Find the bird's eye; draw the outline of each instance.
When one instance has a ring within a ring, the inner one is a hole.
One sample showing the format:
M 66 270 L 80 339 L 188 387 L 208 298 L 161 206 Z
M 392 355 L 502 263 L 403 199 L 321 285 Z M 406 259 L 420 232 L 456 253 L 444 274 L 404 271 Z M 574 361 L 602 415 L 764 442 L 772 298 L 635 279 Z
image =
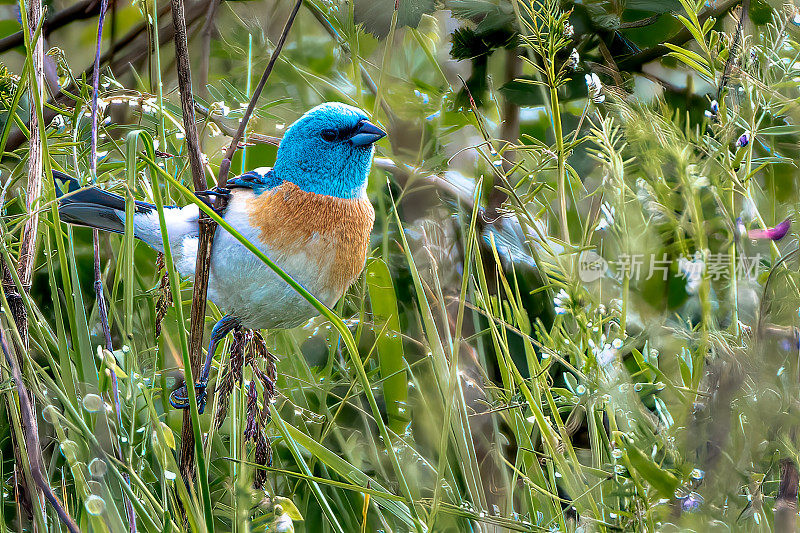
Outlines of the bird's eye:
M 324 140 L 328 142 L 332 142 L 336 140 L 338 136 L 337 132 L 336 131 L 331 129 L 327 129 L 327 130 L 322 131 L 321 136 Z

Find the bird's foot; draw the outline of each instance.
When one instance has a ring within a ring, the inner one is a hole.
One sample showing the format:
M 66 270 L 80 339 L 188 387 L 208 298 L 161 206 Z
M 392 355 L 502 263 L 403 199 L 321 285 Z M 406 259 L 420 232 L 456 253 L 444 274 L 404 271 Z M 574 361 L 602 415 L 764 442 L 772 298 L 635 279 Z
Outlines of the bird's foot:
M 169 399 L 169 401 L 172 406 L 177 409 L 189 409 L 190 404 L 189 401 L 188 390 L 185 382 L 184 384 L 171 392 Z M 197 401 L 199 414 L 202 414 L 206 405 L 207 397 L 207 382 L 200 382 L 195 384 L 195 393 Z
M 219 214 L 223 214 L 219 211 L 225 210 L 224 209 L 230 199 L 231 193 L 230 189 L 215 186 L 211 189 L 200 191 L 195 191 L 194 194 L 208 206 L 215 210 Z M 217 208 L 214 201 L 212 201 L 212 197 L 220 199 L 221 207 Z

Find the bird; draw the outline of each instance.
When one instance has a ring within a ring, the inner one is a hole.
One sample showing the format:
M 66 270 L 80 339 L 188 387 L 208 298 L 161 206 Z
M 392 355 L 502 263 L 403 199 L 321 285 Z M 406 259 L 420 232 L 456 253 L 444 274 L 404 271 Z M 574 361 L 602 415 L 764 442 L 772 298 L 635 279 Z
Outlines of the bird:
M 376 141 L 387 134 L 372 122 L 363 110 L 345 103 L 327 102 L 308 110 L 288 128 L 279 145 L 273 167 L 256 168 L 228 180 L 225 187 L 194 193 L 208 204 L 209 195 L 224 195 L 226 205 L 219 215 L 326 306 L 334 306 L 364 269 L 375 213 L 366 191 Z M 207 296 L 225 313 L 213 328 L 205 361 L 195 385 L 199 413 L 203 412 L 207 399 L 207 385 L 216 346 L 231 331 L 241 327 L 251 329 L 292 329 L 319 314 L 315 308 L 228 231 L 217 226 L 213 241 Z M 59 171 L 53 171 L 58 193 L 60 219 L 67 223 L 122 234 L 125 227 L 125 198 L 96 186 L 82 187 L 77 179 Z M 184 277 L 194 277 L 199 235 L 199 207 L 194 203 L 181 207 L 165 206 L 164 213 L 170 247 L 178 273 Z M 160 253 L 164 250 L 157 209 L 153 204 L 135 200 L 133 223 L 134 236 Z M 169 402 L 178 409 L 189 409 L 186 383 L 172 391 Z

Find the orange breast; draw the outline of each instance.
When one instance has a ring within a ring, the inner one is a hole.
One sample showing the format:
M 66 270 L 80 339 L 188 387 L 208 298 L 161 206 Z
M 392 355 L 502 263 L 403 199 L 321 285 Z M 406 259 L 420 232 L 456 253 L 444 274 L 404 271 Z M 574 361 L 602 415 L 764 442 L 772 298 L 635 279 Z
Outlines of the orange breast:
M 286 182 L 272 190 L 255 197 L 249 203 L 249 221 L 252 226 L 259 229 L 262 242 L 272 250 L 280 254 L 292 255 L 301 252 L 314 259 L 320 272 L 327 272 L 327 288 L 340 296 L 359 275 L 364 266 L 368 249 L 368 239 L 374 223 L 374 210 L 368 199 L 343 199 L 302 191 L 297 185 Z

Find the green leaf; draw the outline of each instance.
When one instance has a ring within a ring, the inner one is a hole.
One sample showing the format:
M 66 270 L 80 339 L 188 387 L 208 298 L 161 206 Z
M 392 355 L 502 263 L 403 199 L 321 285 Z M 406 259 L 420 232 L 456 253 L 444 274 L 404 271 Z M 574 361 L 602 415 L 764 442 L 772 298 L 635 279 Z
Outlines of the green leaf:
M 749 16 L 754 25 L 762 25 L 770 23 L 772 21 L 773 11 L 770 5 L 764 0 L 752 0 L 749 10 Z
M 658 464 L 645 455 L 633 441 L 629 439 L 623 439 L 624 443 L 624 448 L 632 467 L 654 488 L 665 498 L 672 498 L 680 481 L 670 472 L 661 468 Z
M 21 25 L 15 20 L 8 19 L 10 20 L 0 20 L 0 37 L 5 37 L 13 34 L 21 30 Z M 0 0 L 0 4 L 7 3 L 1 0 Z
M 377 349 L 389 427 L 397 434 L 403 434 L 409 422 L 406 406 L 408 396 L 408 380 L 404 356 L 402 338 L 398 333 L 401 329 L 395 289 L 392 282 L 391 274 L 385 262 L 378 258 L 370 260 L 366 270 L 366 277 L 377 338 Z
M 681 8 L 681 3 L 677 0 L 629 0 L 624 4 L 626 11 L 633 10 L 655 13 L 669 13 L 677 11 Z
M 355 485 L 387 493 L 387 496 L 396 496 L 377 481 L 343 458 L 337 453 L 320 444 L 316 439 L 304 433 L 290 424 L 286 424 L 272 407 L 273 419 L 279 424 L 278 430 L 285 434 L 287 446 L 294 447 L 300 446 L 305 449 L 316 459 L 320 461 L 347 481 Z M 413 527 L 414 521 L 405 503 L 393 498 L 389 499 L 375 494 L 375 500 L 379 502 L 380 506 L 390 511 L 406 524 Z
M 275 505 L 279 505 L 283 508 L 284 514 L 288 515 L 293 521 L 302 521 L 304 520 L 302 515 L 291 499 L 284 497 L 278 496 L 273 497 L 273 501 Z
M 499 88 L 501 94 L 515 104 L 523 106 L 543 105 L 542 90 L 535 85 L 543 85 L 543 83 L 535 80 L 517 79 L 506 83 Z
M 176 444 L 174 435 L 171 429 L 168 425 L 163 422 L 160 422 L 162 428 L 165 441 L 167 445 L 170 449 L 175 450 L 176 448 Z
M 774 136 L 796 134 L 800 132 L 800 128 L 796 125 L 781 125 L 777 126 L 767 127 L 758 131 L 756 135 L 763 136 Z

